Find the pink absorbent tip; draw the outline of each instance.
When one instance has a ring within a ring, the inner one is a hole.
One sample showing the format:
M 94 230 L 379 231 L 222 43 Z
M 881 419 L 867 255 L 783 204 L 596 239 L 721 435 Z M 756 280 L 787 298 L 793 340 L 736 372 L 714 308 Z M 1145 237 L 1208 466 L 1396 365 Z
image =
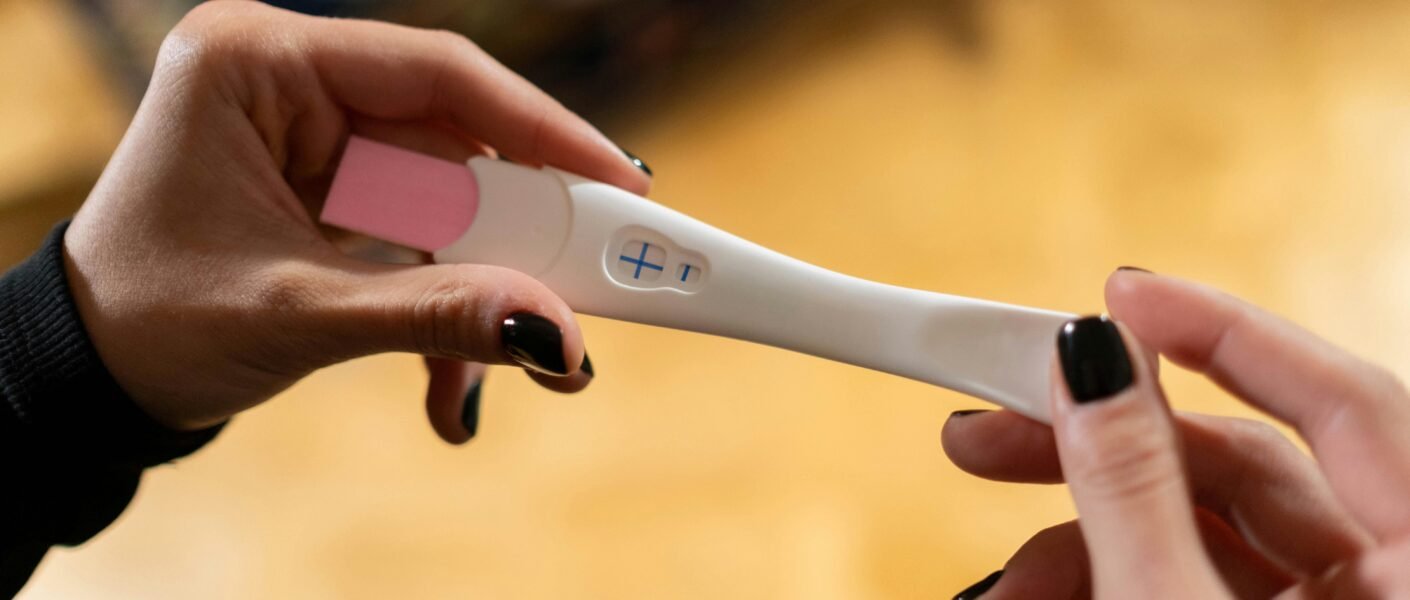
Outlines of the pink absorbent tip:
M 464 165 L 354 136 L 349 138 L 320 219 L 329 224 L 427 252 L 435 252 L 455 242 L 473 223 L 479 203 L 479 194 L 473 172 Z

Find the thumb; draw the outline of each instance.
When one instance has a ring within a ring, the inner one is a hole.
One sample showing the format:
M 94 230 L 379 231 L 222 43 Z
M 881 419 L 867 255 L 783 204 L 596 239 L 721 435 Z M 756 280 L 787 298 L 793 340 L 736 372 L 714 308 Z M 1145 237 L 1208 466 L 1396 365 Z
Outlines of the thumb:
M 549 376 L 566 376 L 578 371 L 584 360 L 584 346 L 580 329 L 570 308 L 539 281 L 514 270 L 484 265 L 385 265 L 349 260 L 331 273 L 325 272 L 321 295 L 298 312 L 310 315 L 299 325 L 317 339 L 325 364 L 380 352 L 397 351 L 490 364 L 515 364 Z
M 1061 465 L 1080 517 L 1080 526 L 1090 554 L 1096 598 L 1228 597 L 1202 546 L 1180 454 L 1176 430 L 1149 360 L 1136 341 L 1106 317 L 1090 317 L 1068 322 L 1058 335 L 1058 359 L 1054 367 L 1052 388 L 1054 428 Z

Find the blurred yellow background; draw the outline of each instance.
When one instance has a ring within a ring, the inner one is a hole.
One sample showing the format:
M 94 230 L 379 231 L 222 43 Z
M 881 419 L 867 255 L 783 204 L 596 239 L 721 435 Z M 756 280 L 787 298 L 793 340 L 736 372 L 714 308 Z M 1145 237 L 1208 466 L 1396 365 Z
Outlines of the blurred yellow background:
M 884 1 L 820 3 L 680 86 L 655 90 L 632 120 L 608 131 L 656 169 L 655 199 L 769 247 L 828 268 L 889 283 L 1077 312 L 1100 312 L 1104 277 L 1122 263 L 1209 282 L 1256 301 L 1410 377 L 1410 4 L 1379 1 L 1083 0 L 1061 3 L 994 0 L 970 3 Z M 994 570 L 1033 533 L 1074 516 L 1063 488 L 1003 485 L 959 473 L 940 452 L 939 429 L 949 413 L 983 403 L 919 383 L 751 344 L 583 317 L 598 380 L 579 396 L 555 396 L 512 369 L 494 369 L 487 380 L 480 437 L 461 448 L 434 439 L 421 410 L 424 371 L 415 356 L 383 355 L 327 369 L 236 421 L 211 446 L 178 464 L 152 470 L 125 516 L 83 548 L 54 550 L 21 596 L 25 598 L 946 598 Z M 0 248 L 8 265 L 30 251 L 51 223 L 74 209 L 118 138 L 129 115 L 68 5 L 40 0 L 2 0 L 0 4 L 0 164 Z M 1168 367 L 1167 388 L 1176 407 L 1227 414 L 1252 414 L 1203 381 Z

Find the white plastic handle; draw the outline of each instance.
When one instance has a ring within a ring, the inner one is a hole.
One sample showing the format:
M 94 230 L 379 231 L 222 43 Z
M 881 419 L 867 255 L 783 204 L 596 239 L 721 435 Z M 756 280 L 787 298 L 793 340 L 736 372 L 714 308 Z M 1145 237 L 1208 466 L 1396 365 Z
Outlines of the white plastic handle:
M 539 279 L 577 311 L 610 318 L 753 341 L 928 382 L 982 398 L 1045 422 L 1049 421 L 1048 398 L 1049 367 L 1057 331 L 1073 315 L 880 284 L 832 272 L 777 253 L 621 189 L 552 169 L 538 170 L 477 157 L 470 164 L 480 185 L 480 212 L 462 240 L 435 254 L 438 262 L 476 262 L 517 268 Z

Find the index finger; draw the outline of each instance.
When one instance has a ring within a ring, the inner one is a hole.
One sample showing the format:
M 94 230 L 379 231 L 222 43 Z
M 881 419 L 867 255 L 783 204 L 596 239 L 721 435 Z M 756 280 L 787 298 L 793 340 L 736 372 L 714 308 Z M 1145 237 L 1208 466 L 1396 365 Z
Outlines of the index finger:
M 445 118 L 453 125 L 496 148 L 501 153 L 526 163 L 551 165 L 643 194 L 651 182 L 616 146 L 591 125 L 458 34 L 426 31 L 371 20 L 318 20 L 303 41 L 328 90 L 335 100 L 361 113 L 381 118 Z
M 1410 492 L 1410 409 L 1404 388 L 1393 375 L 1264 310 L 1206 286 L 1137 271 L 1119 271 L 1107 281 L 1106 294 L 1109 309 L 1145 343 L 1178 364 L 1202 372 L 1230 392 L 1295 427 L 1308 442 L 1339 498 L 1375 536 L 1383 538 L 1410 531 L 1410 504 L 1403 500 Z
M 252 2 L 209 2 L 191 11 L 174 32 L 174 38 L 204 38 L 209 45 L 235 48 L 237 59 L 258 61 L 240 88 L 245 95 L 266 100 L 278 96 L 255 120 L 265 125 L 283 123 L 326 134 L 342 122 L 341 109 L 383 120 L 443 122 L 523 163 L 550 165 L 641 194 L 649 190 L 650 178 L 623 152 L 595 128 L 460 35 L 365 20 L 313 17 Z M 334 151 L 336 139 L 320 139 L 310 155 L 325 159 Z

